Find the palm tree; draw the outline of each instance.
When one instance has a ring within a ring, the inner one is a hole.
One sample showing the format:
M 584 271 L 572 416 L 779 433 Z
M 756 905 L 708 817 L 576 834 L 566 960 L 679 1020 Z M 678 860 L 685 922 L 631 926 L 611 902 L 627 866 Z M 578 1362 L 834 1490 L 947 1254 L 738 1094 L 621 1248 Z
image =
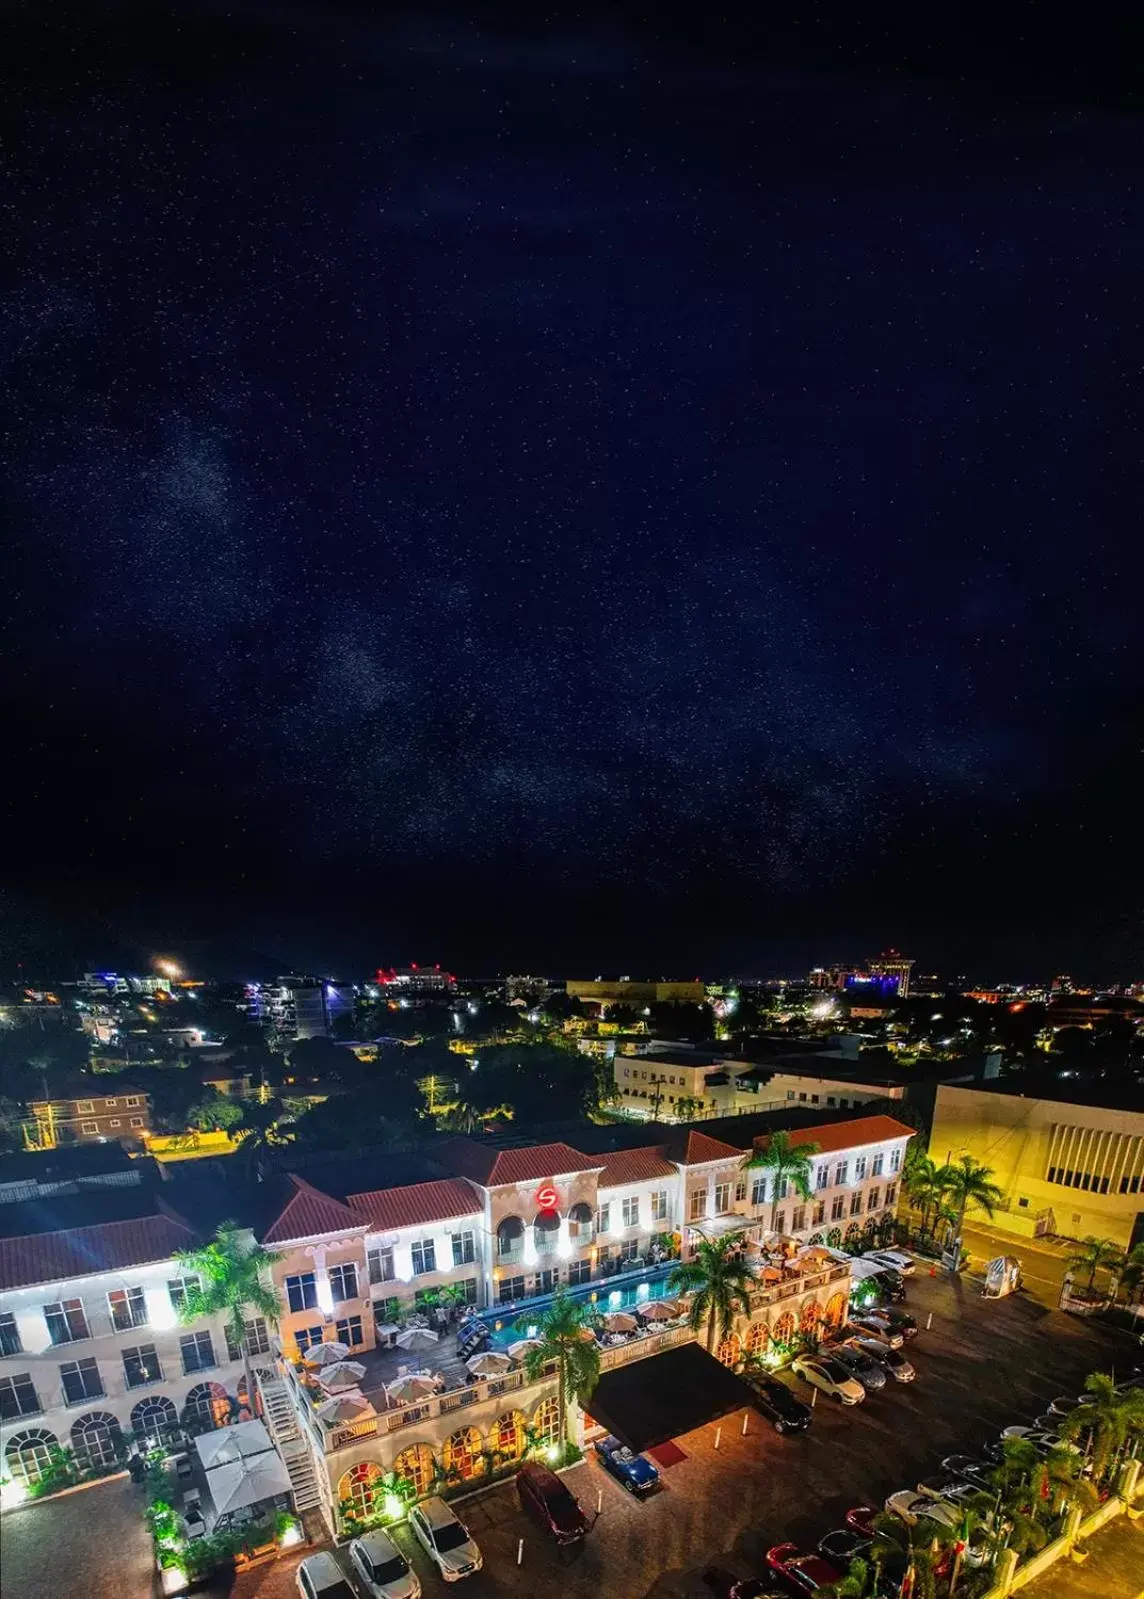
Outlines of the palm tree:
M 1114 1241 L 1088 1234 L 1082 1241 L 1078 1250 L 1066 1258 L 1065 1264 L 1071 1270 L 1088 1273 L 1086 1288 L 1090 1296 L 1093 1292 L 1097 1271 L 1104 1270 L 1114 1274 L 1122 1270 L 1126 1258 Z
M 930 1232 L 931 1217 L 933 1212 L 940 1209 L 945 1190 L 940 1178 L 938 1165 L 928 1156 L 920 1155 L 912 1161 L 908 1161 L 902 1175 L 902 1186 L 911 1205 L 920 1212 L 922 1234 Z
M 909 1526 L 895 1515 L 883 1512 L 874 1517 L 874 1536 L 869 1559 L 878 1576 L 888 1560 L 894 1558 L 905 1565 L 913 1580 L 909 1590 L 913 1599 L 936 1599 L 936 1572 L 939 1561 L 938 1551 L 946 1544 L 953 1541 L 953 1534 L 932 1520 Z
M 824 1598 L 829 1595 L 831 1599 L 864 1599 L 869 1591 L 870 1567 L 864 1559 L 856 1557 L 849 1562 L 846 1573 L 839 1581 L 827 1585 L 817 1590 Z
M 992 1170 L 968 1155 L 962 1155 L 957 1161 L 943 1165 L 938 1173 L 944 1191 L 949 1197 L 956 1211 L 956 1238 L 960 1240 L 963 1230 L 966 1211 L 970 1204 L 975 1204 L 991 1217 L 1003 1197 L 1001 1189 L 992 1180 Z
M 763 1168 L 773 1173 L 773 1182 L 770 1231 L 777 1232 L 777 1215 L 778 1205 L 787 1185 L 792 1185 L 804 1201 L 811 1199 L 811 1184 L 812 1157 L 820 1153 L 820 1146 L 812 1141 L 795 1146 L 787 1132 L 780 1130 L 771 1133 L 764 1148 L 754 1148 L 741 1164 L 744 1170 Z
M 234 1130 L 233 1136 L 242 1140 L 242 1156 L 252 1171 L 260 1155 L 269 1150 L 280 1147 L 293 1139 L 294 1131 L 286 1102 L 275 1096 L 262 1101 L 249 1100 L 243 1105 L 243 1120 Z
M 1138 1243 L 1125 1255 L 1118 1268 L 1116 1294 L 1118 1298 L 1122 1289 L 1125 1293 L 1125 1303 L 1130 1305 L 1134 1302 L 1139 1303 L 1144 1291 L 1144 1243 Z
M 248 1405 L 253 1406 L 253 1392 L 245 1325 L 249 1315 L 261 1316 L 273 1326 L 278 1325 L 280 1305 L 274 1290 L 264 1282 L 264 1274 L 283 1257 L 252 1240 L 235 1221 L 224 1221 L 218 1226 L 214 1240 L 200 1248 L 177 1253 L 178 1264 L 200 1279 L 199 1286 L 187 1294 L 180 1311 L 180 1320 L 187 1324 L 201 1317 L 225 1315 L 231 1343 L 242 1352 Z
M 537 1323 L 533 1312 L 516 1324 L 521 1331 L 535 1325 L 537 1330 L 531 1334 L 539 1345 L 529 1351 L 525 1359 L 525 1372 L 530 1381 L 538 1380 L 548 1365 L 555 1363 L 558 1377 L 559 1447 L 563 1456 L 567 1435 L 567 1411 L 571 1398 L 582 1406 L 589 1400 L 597 1385 L 600 1373 L 600 1351 L 591 1331 L 592 1314 L 584 1303 L 571 1297 L 564 1288 L 559 1288 Z
M 698 1333 L 705 1319 L 707 1324 L 706 1347 L 709 1354 L 714 1352 L 716 1337 L 725 1338 L 731 1331 L 736 1313 L 750 1314 L 749 1295 L 754 1280 L 741 1256 L 739 1235 L 727 1234 L 717 1240 L 700 1240 L 691 1260 L 676 1265 L 670 1273 L 667 1285 L 669 1293 L 688 1292 L 693 1294 L 689 1317 L 690 1326 Z
M 1144 1390 L 1134 1389 L 1117 1395 L 1113 1377 L 1095 1371 L 1086 1378 L 1084 1389 L 1095 1397 L 1093 1403 L 1080 1406 L 1063 1419 L 1059 1431 L 1062 1438 L 1074 1443 L 1091 1432 L 1092 1479 L 1099 1484 L 1105 1481 L 1111 1465 L 1128 1438 L 1144 1431 Z

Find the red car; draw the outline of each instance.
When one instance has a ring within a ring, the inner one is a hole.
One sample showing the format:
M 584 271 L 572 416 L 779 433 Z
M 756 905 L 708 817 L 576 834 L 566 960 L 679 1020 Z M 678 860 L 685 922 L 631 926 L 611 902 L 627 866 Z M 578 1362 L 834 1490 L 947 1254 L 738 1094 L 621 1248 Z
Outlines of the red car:
M 789 1542 L 772 1547 L 766 1554 L 767 1565 L 795 1595 L 813 1595 L 821 1588 L 840 1582 L 846 1573 L 817 1553 L 799 1552 L 797 1544 Z
M 874 1533 L 873 1522 L 879 1511 L 877 1507 L 861 1505 L 847 1511 L 844 1518 L 846 1526 L 851 1530 L 867 1538 L 871 1538 Z
M 582 1507 L 560 1477 L 539 1462 L 525 1462 L 517 1474 L 516 1483 L 521 1508 L 559 1544 L 565 1545 L 580 1541 L 590 1529 Z

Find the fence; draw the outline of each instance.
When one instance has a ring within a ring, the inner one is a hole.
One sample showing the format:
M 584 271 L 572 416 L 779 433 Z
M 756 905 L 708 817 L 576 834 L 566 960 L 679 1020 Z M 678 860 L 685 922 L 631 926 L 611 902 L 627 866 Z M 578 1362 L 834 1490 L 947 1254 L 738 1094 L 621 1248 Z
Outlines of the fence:
M 983 1599 L 1004 1599 L 1028 1585 L 1063 1558 L 1073 1556 L 1078 1544 L 1091 1537 L 1128 1510 L 1139 1514 L 1134 1508 L 1140 1500 L 1139 1486 L 1140 1462 L 1129 1461 L 1122 1471 L 1118 1495 L 1112 1496 L 1087 1518 L 1083 1519 L 1079 1510 L 1070 1511 L 1062 1535 L 1036 1554 L 1019 1564 L 1017 1555 L 1011 1550 L 1002 1551 L 997 1570 L 998 1580 Z

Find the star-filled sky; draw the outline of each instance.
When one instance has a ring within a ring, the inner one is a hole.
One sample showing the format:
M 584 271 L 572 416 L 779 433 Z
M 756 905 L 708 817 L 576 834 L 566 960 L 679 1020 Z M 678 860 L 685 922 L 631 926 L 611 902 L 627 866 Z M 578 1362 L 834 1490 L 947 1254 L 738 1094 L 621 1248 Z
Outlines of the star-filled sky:
M 437 959 L 461 966 L 770 971 L 907 944 L 925 967 L 1002 976 L 1061 969 L 1121 978 L 1142 969 L 1144 542 L 1141 538 L 1141 122 L 1133 112 L 961 92 L 957 83 L 678 48 L 631 25 L 493 27 L 425 13 L 394 19 L 299 5 L 170 14 L 116 8 L 38 33 L 18 88 L 6 228 L 17 268 L 3 294 L 8 865 L 17 920 L 94 926 L 168 944 L 204 938 L 320 965 Z

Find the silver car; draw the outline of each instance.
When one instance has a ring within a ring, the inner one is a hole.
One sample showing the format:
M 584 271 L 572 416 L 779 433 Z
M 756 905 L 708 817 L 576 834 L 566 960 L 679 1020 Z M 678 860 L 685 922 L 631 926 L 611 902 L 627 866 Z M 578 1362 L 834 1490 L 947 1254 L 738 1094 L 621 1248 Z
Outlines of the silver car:
M 410 1510 L 409 1521 L 414 1533 L 446 1582 L 457 1581 L 480 1570 L 483 1562 L 480 1550 L 463 1523 L 439 1496 L 429 1496 Z
M 365 1590 L 376 1599 L 419 1599 L 422 1590 L 419 1579 L 387 1533 L 381 1530 L 373 1530 L 354 1540 L 349 1547 L 350 1561 Z

